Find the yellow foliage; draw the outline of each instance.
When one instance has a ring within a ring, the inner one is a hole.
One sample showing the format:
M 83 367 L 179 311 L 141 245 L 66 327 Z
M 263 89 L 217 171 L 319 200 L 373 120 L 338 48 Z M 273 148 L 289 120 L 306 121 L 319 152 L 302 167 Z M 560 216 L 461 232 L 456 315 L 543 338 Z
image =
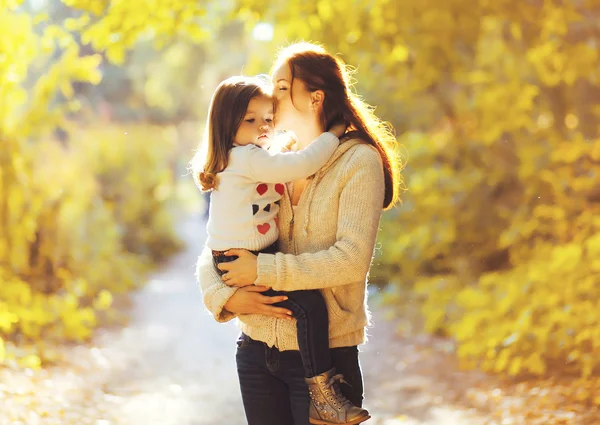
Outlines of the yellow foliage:
M 0 202 L 0 209 L 8 212 L 0 222 L 0 230 L 4 256 L 0 256 L 0 337 L 12 339 L 18 335 L 30 341 L 86 340 L 97 323 L 95 312 L 111 308 L 112 294 L 124 292 L 143 282 L 142 274 L 148 264 L 169 255 L 177 247 L 169 201 L 172 197 L 173 174 L 167 161 L 172 146 L 162 129 L 128 127 L 126 131 L 130 137 L 120 141 L 118 135 L 126 133 L 124 129 L 112 127 L 100 129 L 87 127 L 70 131 L 72 141 L 68 150 L 51 140 L 37 142 L 24 163 L 30 166 L 21 170 L 21 178 L 28 178 L 25 188 L 14 181 L 1 187 L 9 195 Z M 3 177 L 9 168 L 3 165 Z
M 174 197 L 175 173 L 175 159 L 172 154 L 176 149 L 176 135 L 174 129 L 148 126 L 112 127 L 91 127 L 75 128 L 72 133 L 73 143 L 79 150 L 88 170 L 95 175 L 99 185 L 98 189 L 101 197 L 118 223 L 123 244 L 127 251 L 144 255 L 157 262 L 172 254 L 177 247 L 173 242 L 175 238 L 173 231 L 173 215 L 176 211 L 172 208 L 171 201 Z
M 203 27 L 206 11 L 206 6 L 198 2 L 187 0 L 155 0 L 150 2 L 146 0 L 124 1 L 96 0 L 62 0 L 67 5 L 83 13 L 78 18 L 67 20 L 66 27 L 81 32 L 83 43 L 90 44 L 95 50 L 106 51 L 107 59 L 116 64 L 123 64 L 125 57 L 126 51 L 134 46 L 136 42 L 142 39 L 153 40 L 156 47 L 163 47 L 167 41 L 176 36 L 186 37 L 196 42 L 206 38 L 207 34 Z
M 66 114 L 78 110 L 72 83 L 77 82 L 98 83 L 102 77 L 98 69 L 101 55 L 82 56 L 72 31 L 107 31 L 120 29 L 106 20 L 90 19 L 89 14 L 99 14 L 109 2 L 95 1 L 70 2 L 86 11 L 63 26 L 53 25 L 37 26 L 45 21 L 45 16 L 33 17 L 18 8 L 20 2 L 5 2 L 0 3 L 0 141 L 0 315 L 0 364 L 7 361 L 33 368 L 40 366 L 46 344 L 69 340 L 81 341 L 87 339 L 98 324 L 97 312 L 111 309 L 113 294 L 126 292 L 143 282 L 143 273 L 151 263 L 167 256 L 178 246 L 173 229 L 173 211 L 170 206 L 173 198 L 174 170 L 171 158 L 174 146 L 174 130 L 146 126 L 76 125 L 66 121 Z M 176 28 L 180 18 L 184 29 L 194 17 L 180 7 L 175 21 L 163 24 Z M 67 131 L 68 141 L 58 142 L 51 137 L 57 126 Z M 131 45 L 126 43 L 116 48 L 115 53 Z M 168 5 L 162 1 L 162 11 L 163 15 Z
M 383 254 L 375 260 L 374 277 L 412 290 L 422 302 L 428 331 L 443 332 L 457 339 L 462 363 L 512 375 L 557 373 L 555 364 L 588 378 L 600 370 L 600 298 L 595 287 L 600 278 L 600 140 L 597 105 L 600 76 L 598 49 L 600 38 L 592 31 L 597 2 L 502 2 L 454 0 L 433 2 L 376 0 L 370 3 L 333 1 L 326 8 L 293 1 L 284 3 L 238 0 L 240 7 L 277 22 L 275 44 L 302 36 L 322 42 L 358 69 L 358 87 L 368 100 L 378 106 L 377 112 L 394 123 L 409 157 L 404 179 L 408 188 L 402 207 L 385 215 L 380 239 Z M 319 19 L 320 23 L 307 36 L 305 21 Z

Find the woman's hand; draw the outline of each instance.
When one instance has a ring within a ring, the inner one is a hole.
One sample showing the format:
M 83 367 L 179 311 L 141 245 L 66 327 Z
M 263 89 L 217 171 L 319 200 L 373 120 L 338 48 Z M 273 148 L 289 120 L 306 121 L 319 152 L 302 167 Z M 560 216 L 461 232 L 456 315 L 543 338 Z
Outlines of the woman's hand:
M 226 272 L 222 277 L 225 284 L 231 287 L 244 287 L 249 285 L 253 285 L 257 278 L 257 256 L 246 250 L 240 249 L 231 249 L 224 254 L 227 256 L 238 256 L 238 259 L 231 262 L 221 263 L 218 266 L 219 269 Z
M 280 295 L 276 296 L 266 296 L 260 293 L 270 289 L 264 286 L 256 286 L 252 285 L 236 290 L 223 307 L 228 311 L 237 314 L 262 314 L 279 318 L 292 319 L 292 312 L 285 308 L 278 307 L 271 305 L 287 300 L 287 296 Z

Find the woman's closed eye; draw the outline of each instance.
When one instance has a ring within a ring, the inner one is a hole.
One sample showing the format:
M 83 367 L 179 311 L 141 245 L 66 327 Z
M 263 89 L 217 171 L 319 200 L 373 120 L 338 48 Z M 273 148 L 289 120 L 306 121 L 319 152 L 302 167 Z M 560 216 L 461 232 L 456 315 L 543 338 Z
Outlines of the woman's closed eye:
M 255 119 L 253 118 L 251 119 L 244 120 L 249 123 L 254 123 L 255 121 Z

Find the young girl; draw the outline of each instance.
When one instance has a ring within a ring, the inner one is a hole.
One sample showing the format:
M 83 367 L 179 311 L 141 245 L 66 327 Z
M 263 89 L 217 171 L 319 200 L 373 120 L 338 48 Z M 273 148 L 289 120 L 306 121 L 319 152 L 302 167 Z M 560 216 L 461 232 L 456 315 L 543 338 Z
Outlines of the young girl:
M 346 126 L 339 124 L 319 136 L 306 148 L 297 152 L 269 152 L 274 137 L 273 100 L 265 83 L 258 78 L 232 77 L 220 83 L 213 95 L 208 115 L 205 143 L 208 151 L 202 165 L 198 157 L 193 160 L 194 176 L 203 191 L 211 191 L 209 213 L 207 246 L 211 249 L 215 265 L 237 259 L 236 255 L 227 255 L 228 249 L 243 248 L 255 253 L 277 253 L 279 201 L 284 193 L 284 182 L 306 178 L 317 172 L 329 159 L 339 144 L 339 137 L 345 132 Z M 332 375 L 332 364 L 329 349 L 328 316 L 325 301 L 318 290 L 291 291 L 278 293 L 269 289 L 264 295 L 285 295 L 285 300 L 277 304 L 290 310 L 297 322 L 298 344 L 307 382 L 321 382 L 319 394 L 309 392 L 314 403 L 325 397 L 338 411 L 326 420 L 311 413 L 311 424 L 357 424 L 370 418 L 367 411 L 352 404 L 323 377 Z M 225 282 L 228 275 L 220 270 Z

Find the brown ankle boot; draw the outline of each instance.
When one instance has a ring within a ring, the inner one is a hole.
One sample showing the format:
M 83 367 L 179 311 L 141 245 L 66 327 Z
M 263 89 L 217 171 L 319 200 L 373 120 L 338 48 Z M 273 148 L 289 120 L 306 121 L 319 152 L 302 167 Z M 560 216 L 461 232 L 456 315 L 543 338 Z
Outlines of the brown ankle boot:
M 342 375 L 335 375 L 335 368 L 323 373 L 311 378 L 305 378 L 306 383 L 308 384 L 311 401 L 309 414 L 310 424 L 327 425 L 335 425 L 344 424 L 351 425 L 358 424 L 367 420 L 370 418 L 368 411 L 353 405 L 350 401 L 343 396 L 339 387 L 338 381 L 344 382 Z

